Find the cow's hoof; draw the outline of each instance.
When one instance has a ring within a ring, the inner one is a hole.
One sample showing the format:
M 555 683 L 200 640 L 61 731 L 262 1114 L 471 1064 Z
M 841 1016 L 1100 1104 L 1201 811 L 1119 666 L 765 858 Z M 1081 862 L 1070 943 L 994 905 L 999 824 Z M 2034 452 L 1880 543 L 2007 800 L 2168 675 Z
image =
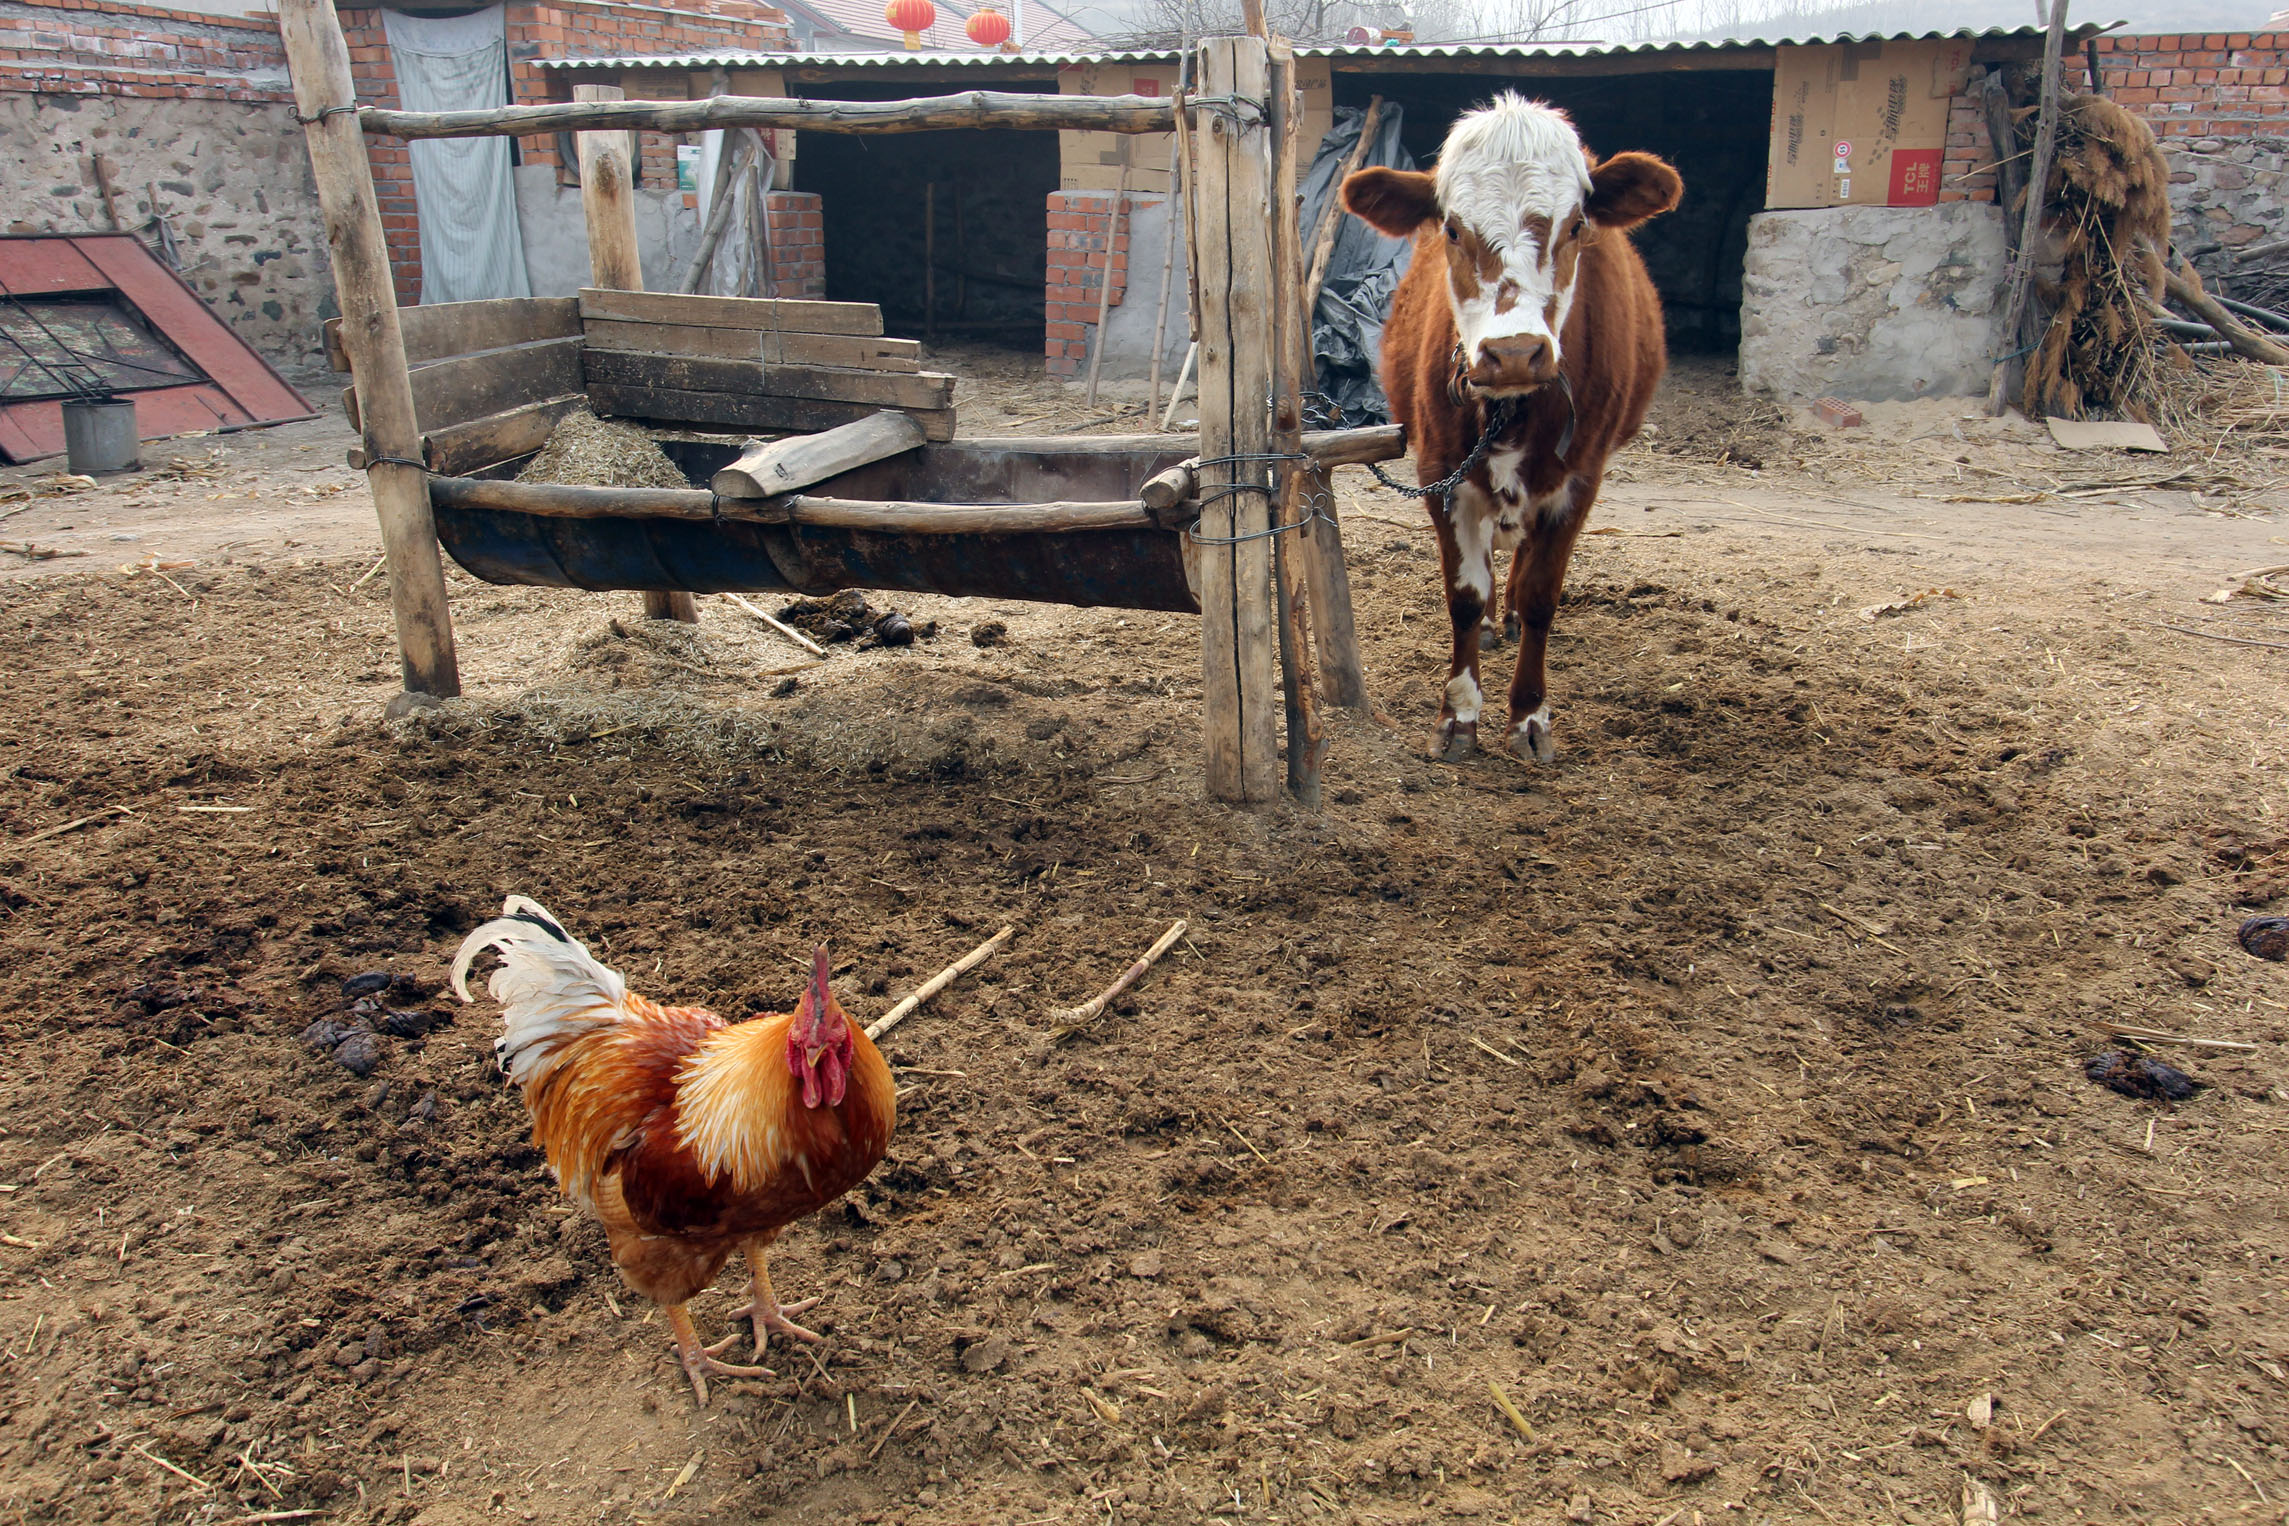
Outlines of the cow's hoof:
M 1504 644 L 1506 637 L 1514 634 L 1507 625 L 1489 621 L 1482 624 L 1480 628 L 1479 645 L 1482 653 L 1499 650 Z
M 1548 706 L 1544 705 L 1514 723 L 1510 728 L 1506 741 L 1509 750 L 1523 760 L 1544 765 L 1554 762 L 1556 752 L 1552 731 L 1552 717 Z
M 1474 751 L 1477 726 L 1475 721 L 1463 722 L 1451 719 L 1441 721 L 1434 735 L 1434 753 L 1441 762 L 1458 763 L 1466 759 Z

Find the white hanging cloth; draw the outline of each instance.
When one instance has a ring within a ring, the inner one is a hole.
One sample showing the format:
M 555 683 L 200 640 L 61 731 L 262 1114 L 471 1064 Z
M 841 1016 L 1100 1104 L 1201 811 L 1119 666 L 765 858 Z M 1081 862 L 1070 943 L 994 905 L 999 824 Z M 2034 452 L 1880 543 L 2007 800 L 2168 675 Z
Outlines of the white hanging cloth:
M 531 295 L 512 176 L 510 140 L 503 137 L 416 140 L 409 145 L 423 268 L 422 304 Z M 505 5 L 448 18 L 414 16 L 387 9 L 382 14 L 403 108 L 424 112 L 500 107 L 510 103 L 505 42 Z

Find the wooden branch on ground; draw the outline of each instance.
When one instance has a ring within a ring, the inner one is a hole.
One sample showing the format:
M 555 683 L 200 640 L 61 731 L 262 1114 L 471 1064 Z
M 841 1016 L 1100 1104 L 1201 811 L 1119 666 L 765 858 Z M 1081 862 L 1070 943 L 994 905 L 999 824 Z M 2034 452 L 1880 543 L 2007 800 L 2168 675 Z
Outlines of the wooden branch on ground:
M 719 96 L 687 101 L 583 101 L 443 112 L 415 112 L 368 106 L 358 111 L 359 124 L 367 133 L 409 139 L 491 136 L 532 136 L 564 131 L 630 130 L 681 133 L 740 127 L 851 133 L 897 133 L 985 128 L 1143 133 L 1169 132 L 1174 126 L 1174 109 L 1169 99 L 1143 96 L 1047 95 L 970 91 L 940 97 L 874 102 L 828 101 L 771 97 Z
M 1004 925 L 997 933 L 928 981 L 863 1030 L 870 1039 L 878 1039 L 895 1027 L 920 1006 L 964 973 L 985 961 L 1014 935 L 1014 925 Z
M 806 635 L 781 621 L 750 601 L 735 593 L 723 592 L 720 597 L 756 619 L 774 632 L 812 654 L 822 658 L 827 655 L 824 649 Z
M 1150 969 L 1187 930 L 1189 922 L 1180 918 L 1170 926 L 1152 946 L 1106 989 L 1090 1000 L 1076 1007 L 1054 1010 L 1049 1014 L 1056 1036 L 1062 1037 L 1093 1022 L 1119 995 Z
M 2176 268 L 2164 268 L 2167 295 L 2197 314 L 2238 354 L 2269 366 L 2289 366 L 2289 350 L 2247 326 L 2206 291 L 2193 267 L 2179 254 L 2176 258 Z

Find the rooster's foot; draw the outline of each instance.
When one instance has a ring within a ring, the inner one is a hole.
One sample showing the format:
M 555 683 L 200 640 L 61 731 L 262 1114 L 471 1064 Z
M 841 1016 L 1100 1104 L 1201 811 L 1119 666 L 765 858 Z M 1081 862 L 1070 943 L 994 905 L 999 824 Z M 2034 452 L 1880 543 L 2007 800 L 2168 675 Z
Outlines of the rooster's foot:
M 791 1339 L 821 1344 L 825 1337 L 792 1321 L 788 1316 L 808 1310 L 822 1301 L 816 1297 L 784 1305 L 777 1300 L 768 1274 L 765 1256 L 761 1246 L 752 1243 L 745 1249 L 752 1276 L 748 1303 L 730 1313 L 732 1319 L 751 1318 L 754 1324 L 754 1355 L 761 1359 L 767 1348 L 769 1332 L 775 1330 Z
M 690 1382 L 700 1407 L 705 1408 L 708 1402 L 707 1376 L 751 1378 L 776 1376 L 774 1370 L 762 1367 L 727 1364 L 716 1359 L 712 1353 L 722 1347 L 701 1347 L 686 1308 L 679 1304 L 666 1307 L 680 1363 Z

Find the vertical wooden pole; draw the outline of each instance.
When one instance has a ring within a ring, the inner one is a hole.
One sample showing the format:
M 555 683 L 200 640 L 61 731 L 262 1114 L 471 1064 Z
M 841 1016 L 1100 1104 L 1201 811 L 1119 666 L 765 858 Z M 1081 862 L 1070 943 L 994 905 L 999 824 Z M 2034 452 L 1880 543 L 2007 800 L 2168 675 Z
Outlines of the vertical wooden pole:
M 1097 404 L 1099 383 L 1106 346 L 1106 333 L 1111 303 L 1112 274 L 1128 191 L 1132 139 L 1124 135 L 1119 146 L 1120 162 L 1115 193 L 1109 208 L 1107 242 L 1100 274 L 1100 293 L 1090 368 L 1086 388 L 1085 405 L 1093 410 Z
M 923 262 L 924 338 L 926 344 L 935 345 L 936 294 L 935 221 L 936 199 L 936 181 L 930 180 L 925 182 L 925 196 L 923 236 Z
M 1202 517 L 1199 523 L 1207 793 L 1216 801 L 1266 805 L 1278 796 L 1271 577 L 1269 473 L 1261 463 L 1217 459 L 1263 455 L 1269 447 L 1272 334 L 1269 133 L 1261 107 L 1268 97 L 1268 48 L 1260 37 L 1204 39 L 1200 53 L 1200 92 L 1212 100 L 1236 97 L 1238 104 L 1210 107 L 1199 134 L 1196 235 L 1201 316 L 1199 375 Z M 1242 484 L 1242 492 L 1218 493 L 1227 484 Z
M 1181 179 L 1178 158 L 1179 142 L 1172 132 L 1168 170 L 1169 196 L 1165 204 L 1166 222 L 1163 233 L 1164 257 L 1152 337 L 1147 418 L 1157 417 L 1160 410 L 1160 386 L 1164 365 L 1165 332 L 1173 281 L 1174 258 L 1182 213 Z
M 645 290 L 639 254 L 635 208 L 635 133 L 624 131 L 582 131 L 577 138 L 583 208 L 588 236 L 592 285 L 603 289 Z M 641 595 L 646 616 L 697 624 L 697 602 L 689 592 L 647 591 Z M 575 101 L 620 100 L 625 94 L 618 85 L 574 85 Z
M 1303 274 L 1295 192 L 1297 155 L 1297 104 L 1292 46 L 1283 38 L 1274 38 L 1269 47 L 1269 122 L 1275 154 L 1269 207 L 1272 237 L 1274 336 L 1272 413 L 1273 447 L 1279 453 L 1300 454 L 1302 426 L 1300 379 L 1306 355 L 1299 302 Z M 1327 745 L 1319 720 L 1312 673 L 1311 620 L 1302 567 L 1309 528 L 1273 536 L 1278 644 L 1285 709 L 1287 790 L 1301 803 L 1314 810 L 1320 805 L 1322 765 Z M 1277 468 L 1278 494 L 1273 522 L 1283 527 L 1305 520 L 1307 471 L 1292 461 Z
M 461 692 L 451 621 L 423 460 L 424 450 L 411 389 L 384 233 L 359 120 L 346 42 L 331 0 L 280 0 L 280 25 L 299 115 L 304 124 L 342 314 L 341 339 L 350 360 L 368 455 L 377 459 L 367 472 L 385 552 L 405 687 L 386 709 L 393 715 Z
M 2037 128 L 2018 243 L 2012 259 L 2004 303 L 2004 323 L 1996 339 L 2004 354 L 1991 376 L 1988 400 L 1990 415 L 2004 414 L 2025 373 L 2025 353 L 2039 340 L 2042 328 L 2031 294 L 2034 259 L 2057 134 L 2063 37 L 2069 0 L 2052 0 L 2040 83 Z

